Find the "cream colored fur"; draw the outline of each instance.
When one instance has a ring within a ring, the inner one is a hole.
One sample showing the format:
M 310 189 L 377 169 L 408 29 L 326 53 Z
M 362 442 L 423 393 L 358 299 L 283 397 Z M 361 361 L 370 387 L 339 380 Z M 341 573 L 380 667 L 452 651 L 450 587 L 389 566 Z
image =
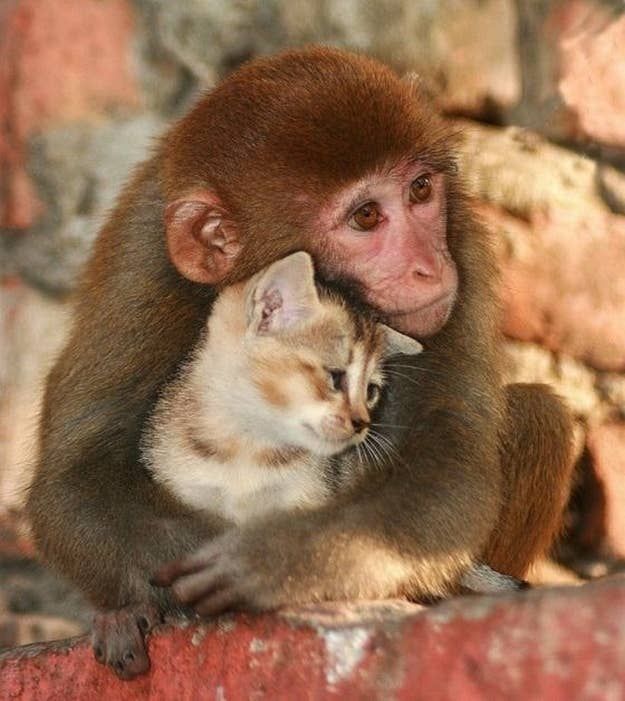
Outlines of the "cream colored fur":
M 161 397 L 143 442 L 144 459 L 155 478 L 184 503 L 239 524 L 275 510 L 316 507 L 327 501 L 336 487 L 336 476 L 328 476 L 328 456 L 350 449 L 367 438 L 367 428 L 357 432 L 353 420 L 367 421 L 374 402 L 366 399 L 369 385 L 382 386 L 382 358 L 394 351 L 420 352 L 420 344 L 377 324 L 359 328 L 341 300 L 319 297 L 314 282 L 312 263 L 307 253 L 296 253 L 272 265 L 247 282 L 225 289 L 216 301 L 205 334 L 193 357 Z M 346 373 L 341 390 L 335 389 L 327 368 L 337 368 Z

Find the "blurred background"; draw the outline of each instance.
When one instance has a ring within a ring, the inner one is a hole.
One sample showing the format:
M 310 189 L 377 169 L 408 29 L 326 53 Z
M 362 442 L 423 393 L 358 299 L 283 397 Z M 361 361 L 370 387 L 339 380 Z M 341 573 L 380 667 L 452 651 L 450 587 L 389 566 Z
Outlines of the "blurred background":
M 35 446 L 34 431 L 43 376 L 66 334 L 72 290 L 103 218 L 134 163 L 144 158 L 154 136 L 206 89 L 246 59 L 290 46 L 321 42 L 369 52 L 403 72 L 415 71 L 440 109 L 465 129 L 461 162 L 482 217 L 495 234 L 503 273 L 502 290 L 509 379 L 550 382 L 567 400 L 577 419 L 578 479 L 566 519 L 566 534 L 549 563 L 536 570 L 536 581 L 575 583 L 616 570 L 625 556 L 625 138 L 625 10 L 622 0 L 265 0 L 0 0 L 0 648 L 83 631 L 91 613 L 75 593 L 36 564 L 21 510 Z

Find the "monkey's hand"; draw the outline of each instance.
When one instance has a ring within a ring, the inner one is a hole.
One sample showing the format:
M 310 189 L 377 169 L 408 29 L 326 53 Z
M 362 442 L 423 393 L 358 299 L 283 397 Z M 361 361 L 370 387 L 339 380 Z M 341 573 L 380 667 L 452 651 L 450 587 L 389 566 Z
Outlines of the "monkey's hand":
M 320 601 L 389 598 L 407 594 L 422 559 L 414 560 L 408 550 L 381 535 L 381 531 L 362 527 L 362 522 L 369 513 L 360 513 L 353 507 L 332 514 L 322 511 L 277 514 L 239 529 L 233 529 L 206 544 L 191 555 L 162 567 L 152 581 L 159 586 L 171 586 L 173 594 L 181 603 L 191 606 L 201 615 L 215 615 L 227 610 L 270 610 L 281 606 L 311 603 Z M 432 574 L 427 591 L 445 591 L 445 586 L 462 558 L 439 551 L 437 555 L 432 555 L 428 564 Z
M 245 609 L 264 610 L 277 607 L 281 603 L 275 595 L 275 587 L 277 582 L 259 575 L 252 566 L 253 559 L 246 545 L 245 532 L 237 529 L 233 529 L 211 540 L 191 555 L 164 565 L 152 579 L 151 583 L 158 586 L 170 586 L 175 597 L 180 603 L 190 606 L 199 614 L 203 616 L 217 615 L 227 610 Z

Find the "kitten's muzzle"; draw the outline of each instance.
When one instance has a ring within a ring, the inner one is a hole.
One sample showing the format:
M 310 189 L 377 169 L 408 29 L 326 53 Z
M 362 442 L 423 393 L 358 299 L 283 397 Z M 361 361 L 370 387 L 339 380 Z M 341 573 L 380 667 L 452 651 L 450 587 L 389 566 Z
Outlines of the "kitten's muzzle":
M 355 435 L 361 435 L 370 425 L 369 415 L 355 414 L 349 417 L 337 414 L 325 417 L 322 423 L 321 428 L 324 436 L 332 440 L 346 440 L 351 438 Z
M 351 417 L 351 423 L 356 434 L 360 434 L 369 428 L 370 424 L 370 420 L 359 417 Z

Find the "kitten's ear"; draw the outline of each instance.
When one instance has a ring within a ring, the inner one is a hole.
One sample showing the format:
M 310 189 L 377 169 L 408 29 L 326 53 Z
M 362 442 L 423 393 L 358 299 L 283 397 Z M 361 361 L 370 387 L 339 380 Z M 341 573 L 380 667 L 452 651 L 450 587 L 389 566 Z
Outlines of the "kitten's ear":
M 286 330 L 309 318 L 319 311 L 321 305 L 315 284 L 312 260 L 309 254 L 300 251 L 275 262 L 251 280 L 247 300 L 247 315 L 248 325 L 255 333 L 268 334 Z
M 422 352 L 423 346 L 419 342 L 414 339 L 395 330 L 388 326 L 381 324 L 382 329 L 384 330 L 386 341 L 386 346 L 385 355 L 390 356 L 398 354 L 415 355 Z

